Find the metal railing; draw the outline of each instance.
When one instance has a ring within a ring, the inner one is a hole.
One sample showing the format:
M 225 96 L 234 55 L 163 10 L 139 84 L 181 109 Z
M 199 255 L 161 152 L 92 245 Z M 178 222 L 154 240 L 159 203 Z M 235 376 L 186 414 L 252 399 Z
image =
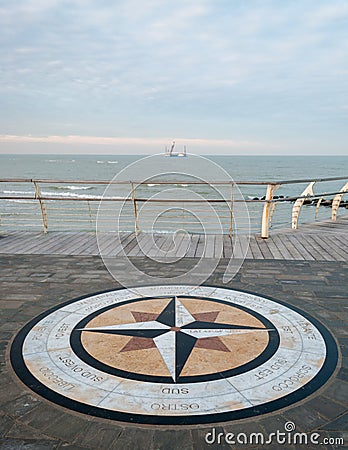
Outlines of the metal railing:
M 331 220 L 336 220 L 339 207 L 348 207 L 347 202 L 341 201 L 348 190 L 348 176 L 307 180 L 261 181 L 219 181 L 207 182 L 187 180 L 152 180 L 140 181 L 59 180 L 41 179 L 0 179 L 0 230 L 36 229 L 40 226 L 46 234 L 49 230 L 94 230 L 99 206 L 102 200 L 104 214 L 103 226 L 110 231 L 122 230 L 139 232 L 153 230 L 154 218 L 158 229 L 162 231 L 175 231 L 179 225 L 187 231 L 194 233 L 202 232 L 202 226 L 197 222 L 197 218 L 208 218 L 203 231 L 214 234 L 218 232 L 216 223 L 212 223 L 208 210 L 215 211 L 221 230 L 231 236 L 237 231 L 241 233 L 249 228 L 249 218 L 244 212 L 241 218 L 242 205 L 247 204 L 250 216 L 251 230 L 260 233 L 262 238 L 268 238 L 270 227 L 291 225 L 292 229 L 298 228 L 300 215 L 304 205 L 311 207 L 305 216 L 303 222 L 324 218 L 320 211 L 330 211 Z M 201 199 L 194 195 L 183 198 L 159 198 L 158 194 L 170 186 L 184 187 L 186 196 L 189 187 L 192 193 L 199 193 Z M 112 195 L 102 195 L 108 185 Z M 317 194 L 313 191 L 319 185 L 323 186 Z M 274 195 L 280 188 L 284 191 L 282 195 Z M 242 195 L 235 195 L 241 189 Z M 279 210 L 278 220 L 274 220 Z M 266 188 L 266 192 L 259 191 Z

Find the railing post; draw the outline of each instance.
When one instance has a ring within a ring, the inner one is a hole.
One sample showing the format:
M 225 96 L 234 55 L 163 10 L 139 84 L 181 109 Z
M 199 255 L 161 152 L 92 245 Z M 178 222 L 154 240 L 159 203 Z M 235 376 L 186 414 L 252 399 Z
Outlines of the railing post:
M 92 211 L 89 199 L 87 202 L 89 211 L 89 222 L 92 223 Z
M 274 184 L 268 184 L 266 194 L 264 206 L 263 208 L 262 221 L 261 238 L 266 239 L 268 238 L 269 234 L 269 217 L 270 213 L 271 201 L 272 200 L 274 191 L 276 187 Z
M 323 200 L 323 197 L 320 197 L 317 202 L 316 207 L 315 215 L 315 219 L 317 219 L 319 211 L 319 209 L 320 205 Z
M 138 215 L 136 198 L 135 191 L 135 187 L 133 182 L 131 182 L 131 192 L 133 203 L 134 210 L 135 228 L 135 233 L 137 237 L 138 235 L 139 230 L 138 223 Z
M 234 185 L 235 184 L 231 183 L 231 193 L 230 210 L 230 220 L 229 233 L 229 237 L 232 238 L 233 232 L 233 210 L 234 192 Z
M 297 229 L 299 216 L 302 206 L 305 200 L 305 198 L 298 198 L 295 202 L 293 207 L 292 210 L 292 229 Z M 314 181 L 315 182 L 311 182 L 301 194 L 300 197 L 302 197 L 310 195 L 314 196 L 313 187 L 316 182 Z
M 276 202 L 272 203 L 272 205 L 270 209 L 269 218 L 269 225 L 272 226 L 272 221 L 274 212 L 276 207 L 278 203 L 279 202 Z
M 341 193 L 336 195 L 333 200 L 332 203 L 332 220 L 336 222 L 338 209 L 344 193 L 348 190 L 348 181 L 342 188 L 340 191 Z
M 33 181 L 35 188 L 35 198 L 39 200 L 42 216 L 44 230 L 44 234 L 46 234 L 48 230 L 47 213 L 46 206 L 44 202 L 41 198 L 41 192 L 38 184 L 37 181 L 33 180 Z

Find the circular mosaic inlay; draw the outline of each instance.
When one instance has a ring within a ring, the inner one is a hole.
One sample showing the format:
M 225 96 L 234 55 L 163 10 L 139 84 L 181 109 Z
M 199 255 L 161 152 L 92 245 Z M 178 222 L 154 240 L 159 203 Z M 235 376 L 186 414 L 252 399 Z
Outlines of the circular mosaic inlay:
M 88 414 L 111 419 L 142 423 L 177 424 L 210 423 L 258 415 L 287 406 L 309 395 L 326 382 L 336 367 L 338 355 L 334 339 L 325 327 L 305 313 L 289 305 L 251 293 L 229 289 L 204 286 L 149 286 L 133 289 L 120 289 L 92 295 L 73 300 L 48 311 L 33 320 L 16 336 L 11 349 L 11 362 L 17 374 L 26 385 L 42 396 L 65 407 Z

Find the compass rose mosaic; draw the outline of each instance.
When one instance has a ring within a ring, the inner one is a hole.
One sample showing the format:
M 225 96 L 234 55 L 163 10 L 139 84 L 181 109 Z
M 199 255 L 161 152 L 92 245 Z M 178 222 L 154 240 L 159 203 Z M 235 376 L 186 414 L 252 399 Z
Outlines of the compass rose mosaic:
M 251 293 L 207 286 L 150 286 L 133 289 L 120 289 L 92 295 L 71 301 L 44 313 L 25 326 L 16 337 L 11 348 L 11 359 L 14 369 L 23 382 L 40 395 L 63 406 L 83 413 L 111 419 L 141 423 L 176 424 L 210 423 L 258 415 L 287 406 L 309 395 L 325 383 L 335 369 L 337 362 L 337 349 L 333 338 L 326 328 L 305 313 L 289 305 Z

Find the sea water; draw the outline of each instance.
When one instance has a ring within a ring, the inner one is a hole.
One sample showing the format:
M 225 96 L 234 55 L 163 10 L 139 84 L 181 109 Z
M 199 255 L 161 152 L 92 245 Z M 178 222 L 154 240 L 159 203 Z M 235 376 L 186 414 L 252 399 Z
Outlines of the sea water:
M 348 156 L 243 156 L 217 155 L 203 157 L 201 161 L 190 155 L 186 158 L 167 158 L 162 155 L 157 159 L 158 173 L 174 173 L 169 179 L 182 178 L 178 186 L 185 189 L 188 194 L 190 189 L 206 198 L 214 197 L 209 184 L 198 186 L 188 186 L 183 182 L 186 176 L 177 174 L 191 173 L 191 163 L 195 165 L 195 172 L 204 181 L 212 182 L 211 173 L 206 158 L 221 167 L 229 175 L 225 177 L 237 181 L 257 181 L 272 182 L 304 179 L 309 181 L 316 178 L 341 177 L 347 176 L 346 180 L 322 183 L 317 183 L 314 193 L 323 195 L 340 190 L 348 178 Z M 18 178 L 33 179 L 50 179 L 51 183 L 40 184 L 41 194 L 51 198 L 90 198 L 103 195 L 106 185 L 78 184 L 73 182 L 79 180 L 91 181 L 95 180 L 110 181 L 124 169 L 127 175 L 128 166 L 145 157 L 140 155 L 0 155 L 0 179 Z M 21 200 L 8 200 L 0 200 L 0 227 L 7 228 L 29 225 L 42 226 L 40 214 L 32 213 L 32 203 Z M 77 202 L 70 202 L 68 209 L 72 217 L 75 209 L 79 218 L 71 220 L 78 229 L 94 229 L 97 203 L 89 204 L 88 209 Z M 0 184 L 0 196 L 20 196 L 33 195 L 35 191 L 32 183 L 8 182 Z M 290 227 L 292 202 L 279 203 L 273 212 L 272 227 Z M 59 210 L 58 202 L 48 202 L 52 210 L 49 214 L 50 229 L 66 229 L 64 217 L 66 209 Z M 330 208 L 322 207 L 317 211 L 314 204 L 302 208 L 301 217 L 302 222 L 314 220 L 316 215 L 318 220 L 330 217 Z M 247 200 L 264 197 L 266 190 L 266 185 L 240 185 L 241 196 Z M 259 230 L 263 203 L 247 203 L 252 231 Z M 286 197 L 299 196 L 308 183 L 282 185 L 274 194 Z M 167 214 L 167 221 L 158 222 L 156 231 L 173 231 L 178 224 L 174 222 L 178 216 L 178 209 Z M 158 194 L 160 189 L 156 183 L 149 182 L 137 192 L 137 196 L 148 197 Z M 129 195 L 129 186 L 120 186 L 117 193 L 121 197 Z M 121 227 L 131 231 L 134 224 L 130 218 L 121 223 Z M 53 180 L 71 180 L 71 183 L 57 184 Z M 228 214 L 226 214 L 224 227 L 228 228 Z M 147 174 L 140 171 L 138 181 Z M 193 231 L 200 232 L 202 227 L 193 227 Z M 229 192 L 224 191 L 225 199 L 230 197 Z M 340 207 L 340 213 L 347 212 Z M 20 221 L 26 213 L 26 220 Z M 185 222 L 180 212 L 180 220 Z M 36 222 L 30 219 L 35 216 Z

